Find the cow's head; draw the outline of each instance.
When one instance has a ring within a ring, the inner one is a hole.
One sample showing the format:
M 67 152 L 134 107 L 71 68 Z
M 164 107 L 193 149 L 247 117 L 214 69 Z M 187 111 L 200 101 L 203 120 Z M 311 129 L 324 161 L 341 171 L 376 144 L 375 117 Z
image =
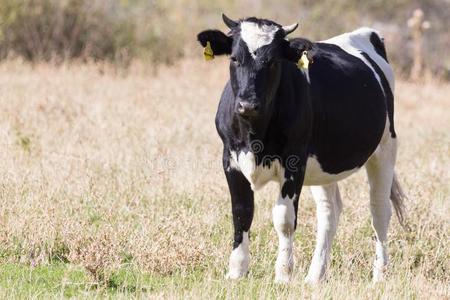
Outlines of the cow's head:
M 235 112 L 242 117 L 248 119 L 257 118 L 268 114 L 275 94 L 279 85 L 281 74 L 281 68 L 283 60 L 289 60 L 296 63 L 300 56 L 297 49 L 291 48 L 286 36 L 297 28 L 297 23 L 287 26 L 282 26 L 270 20 L 251 18 L 234 21 L 222 14 L 224 22 L 230 30 L 228 34 L 215 30 L 207 30 L 198 34 L 198 39 L 202 46 L 210 48 L 213 55 L 222 55 L 226 54 L 230 56 L 230 77 L 231 85 L 235 98 Z

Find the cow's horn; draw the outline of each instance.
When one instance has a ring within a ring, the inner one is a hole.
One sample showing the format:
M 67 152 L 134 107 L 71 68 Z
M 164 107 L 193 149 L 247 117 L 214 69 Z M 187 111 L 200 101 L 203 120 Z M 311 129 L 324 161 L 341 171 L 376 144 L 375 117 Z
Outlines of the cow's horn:
M 285 33 L 285 35 L 287 35 L 291 33 L 296 30 L 297 26 L 298 28 L 298 23 L 294 23 L 294 24 L 286 26 L 282 26 L 282 28 Z
M 222 14 L 222 18 L 224 22 L 229 29 L 232 29 L 238 25 L 239 24 L 235 21 L 229 18 L 223 13 Z

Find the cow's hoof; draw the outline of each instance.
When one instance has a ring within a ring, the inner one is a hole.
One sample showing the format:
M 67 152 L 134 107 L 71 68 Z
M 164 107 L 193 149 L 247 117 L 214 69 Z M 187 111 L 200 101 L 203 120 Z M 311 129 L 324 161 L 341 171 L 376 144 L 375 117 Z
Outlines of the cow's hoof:
M 384 269 L 376 268 L 374 268 L 373 271 L 373 276 L 372 281 L 374 284 L 382 282 L 385 280 Z
M 376 259 L 373 266 L 372 278 L 372 282 L 375 283 L 382 282 L 386 279 L 385 278 L 387 267 L 387 263 L 382 261 L 377 261 Z
M 230 270 L 225 276 L 226 279 L 234 280 L 238 280 L 241 279 L 246 276 L 246 272 L 238 270 L 234 270 L 232 271 Z
M 279 255 L 276 262 L 275 267 L 275 283 L 280 283 L 282 284 L 289 283 L 291 279 L 294 267 L 294 263 L 293 258 L 291 255 L 285 257 Z
M 288 274 L 276 274 L 275 279 L 275 283 L 280 284 L 286 284 L 290 282 L 291 278 L 292 277 Z
M 320 284 L 320 283 L 324 280 L 319 277 L 321 276 L 315 276 L 308 275 L 305 279 L 305 283 L 311 286 L 315 286 Z

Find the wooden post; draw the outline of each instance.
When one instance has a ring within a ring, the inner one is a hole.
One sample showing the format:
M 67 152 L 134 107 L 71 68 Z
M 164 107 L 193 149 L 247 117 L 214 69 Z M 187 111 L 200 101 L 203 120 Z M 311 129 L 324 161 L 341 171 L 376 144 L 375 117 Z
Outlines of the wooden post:
M 414 46 L 413 44 L 413 66 L 411 70 L 410 77 L 411 80 L 415 81 L 422 77 L 423 69 L 423 60 L 422 43 L 423 35 L 424 31 L 430 28 L 430 24 L 428 21 L 424 21 L 424 14 L 421 9 L 417 9 L 413 11 L 413 16 L 408 20 L 407 25 L 411 29 Z

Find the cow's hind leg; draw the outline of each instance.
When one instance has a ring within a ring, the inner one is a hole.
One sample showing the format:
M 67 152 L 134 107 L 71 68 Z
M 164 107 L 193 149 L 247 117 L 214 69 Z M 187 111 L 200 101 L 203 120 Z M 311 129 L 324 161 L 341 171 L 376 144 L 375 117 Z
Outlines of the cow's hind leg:
M 324 186 L 311 186 L 311 192 L 316 203 L 317 215 L 317 235 L 316 246 L 310 268 L 306 278 L 306 282 L 313 284 L 320 282 L 324 278 L 328 263 L 330 252 L 338 223 L 340 214 L 342 210 L 342 203 L 337 183 Z
M 388 263 L 388 256 L 386 247 L 388 228 L 392 213 L 390 199 L 391 190 L 394 176 L 394 170 L 396 154 L 396 139 L 389 137 L 385 137 L 375 152 L 366 164 L 366 169 L 370 187 L 370 209 L 372 217 L 372 224 L 376 234 L 376 254 L 373 267 L 373 280 L 378 281 L 382 280 L 384 271 Z

